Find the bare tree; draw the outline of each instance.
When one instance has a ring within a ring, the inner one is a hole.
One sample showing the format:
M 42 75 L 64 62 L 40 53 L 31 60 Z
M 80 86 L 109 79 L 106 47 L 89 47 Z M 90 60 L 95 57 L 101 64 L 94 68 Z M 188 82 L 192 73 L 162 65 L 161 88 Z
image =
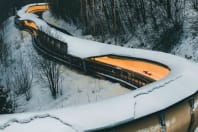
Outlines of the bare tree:
M 192 5 L 194 9 L 198 10 L 198 0 L 192 0 Z
M 27 65 L 22 58 L 22 57 L 20 54 L 19 61 L 17 67 L 14 68 L 13 73 L 13 81 L 12 79 L 13 87 L 14 85 L 16 89 L 17 87 L 17 93 L 20 94 L 25 94 L 27 102 L 29 99 L 30 101 L 31 95 L 31 91 L 30 91 L 31 89 L 33 77 L 33 74 L 31 66 L 28 66 L 28 62 Z
M 147 42 L 152 47 L 156 45 L 160 44 L 162 39 L 171 41 L 164 43 L 166 47 L 171 47 L 165 43 L 169 43 L 174 46 L 179 40 L 182 30 L 184 19 L 184 14 L 186 2 L 188 0 L 125 0 L 78 0 L 79 2 L 78 4 L 70 0 L 66 2 L 63 1 L 56 5 L 57 0 L 49 0 L 53 3 L 52 7 L 62 10 L 62 12 L 54 12 L 56 13 L 68 22 L 68 18 L 75 19 L 80 22 L 79 26 L 83 29 L 83 34 L 91 34 L 95 36 L 103 38 L 99 41 L 105 41 L 105 39 L 111 37 L 115 38 L 115 43 L 127 43 L 132 37 L 139 39 L 140 45 L 146 45 Z M 80 8 L 78 13 L 76 11 L 76 18 L 72 13 L 68 14 L 70 11 L 65 10 L 65 6 L 69 6 L 67 4 L 68 2 L 72 3 L 73 7 L 77 9 Z M 169 32 L 176 32 L 178 33 L 174 36 Z M 197 0 L 189 0 L 194 1 L 194 5 L 197 5 Z M 67 19 L 64 18 L 67 17 Z M 165 38 L 168 37 L 168 39 Z
M 38 57 L 36 58 L 38 69 L 39 70 L 41 79 L 47 81 L 47 83 L 53 97 L 56 99 L 57 95 L 59 92 L 61 86 L 60 73 L 60 65 L 55 62 L 41 57 Z
M 8 55 L 9 51 L 8 52 L 9 49 L 7 44 L 3 41 L 4 27 L 2 24 L 0 35 L 0 64 L 6 64 L 7 62 Z
M 17 57 L 19 58 L 18 59 L 15 64 L 16 65 L 8 65 L 10 66 L 3 68 L 5 69 L 2 73 L 1 71 L 1 76 L 3 76 L 2 83 L 4 87 L 5 90 L 4 91 L 6 90 L 7 102 L 9 106 L 8 105 L 8 110 L 12 112 L 14 112 L 17 107 L 17 97 L 22 94 L 24 94 L 26 98 L 27 101 L 30 100 L 31 96 L 31 91 L 30 91 L 32 83 L 33 76 L 31 68 L 27 65 L 28 63 L 24 61 L 21 55 Z

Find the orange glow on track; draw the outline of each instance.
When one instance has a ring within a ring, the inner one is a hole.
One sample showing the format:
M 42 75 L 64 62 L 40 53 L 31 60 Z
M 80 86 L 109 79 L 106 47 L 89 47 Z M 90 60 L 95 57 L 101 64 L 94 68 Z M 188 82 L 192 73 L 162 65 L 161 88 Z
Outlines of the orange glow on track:
M 43 11 L 50 9 L 49 8 L 48 4 L 44 5 L 37 5 L 29 7 L 26 11 L 26 12 L 31 13 Z
M 114 66 L 129 70 L 135 72 L 136 72 L 143 75 L 153 79 L 155 80 L 159 80 L 165 77 L 169 74 L 170 70 L 167 68 L 160 65 L 154 63 L 141 60 L 131 59 L 125 58 L 121 58 L 108 56 L 104 56 L 102 57 L 98 57 L 94 58 L 94 60 L 99 62 L 108 64 Z
M 38 29 L 37 25 L 33 22 L 25 20 L 24 23 L 25 25 L 36 30 Z

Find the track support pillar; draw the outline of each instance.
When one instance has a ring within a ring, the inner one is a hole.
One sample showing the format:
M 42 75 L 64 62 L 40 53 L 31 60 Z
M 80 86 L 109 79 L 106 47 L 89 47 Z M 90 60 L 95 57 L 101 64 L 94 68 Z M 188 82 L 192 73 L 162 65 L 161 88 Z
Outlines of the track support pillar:
M 162 111 L 160 114 L 160 120 L 161 128 L 161 132 L 166 132 L 166 117 L 165 119 L 166 114 L 165 111 Z
M 193 130 L 193 128 L 195 120 L 195 108 L 194 110 L 195 98 L 193 94 L 192 96 L 189 100 L 189 104 L 191 109 L 191 113 L 189 114 L 191 114 L 191 118 L 188 130 L 188 132 L 192 132 Z

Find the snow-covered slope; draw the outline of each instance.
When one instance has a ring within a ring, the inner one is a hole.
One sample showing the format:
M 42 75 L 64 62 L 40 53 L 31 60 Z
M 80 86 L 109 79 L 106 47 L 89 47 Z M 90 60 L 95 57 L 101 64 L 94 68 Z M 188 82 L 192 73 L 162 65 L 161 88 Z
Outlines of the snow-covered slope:
M 32 86 L 31 90 L 32 96 L 30 100 L 26 102 L 25 95 L 21 95 L 17 97 L 17 106 L 15 112 L 19 113 L 22 112 L 38 111 L 45 110 L 61 108 L 82 104 L 86 104 L 88 103 L 95 102 L 109 98 L 129 92 L 129 90 L 123 87 L 118 84 L 107 81 L 102 80 L 93 78 L 88 76 L 82 75 L 62 65 L 60 71 L 61 69 L 62 90 L 61 95 L 59 95 L 55 101 L 52 97 L 48 87 L 45 82 L 41 82 L 39 77 L 39 69 L 36 67 L 31 67 L 35 65 L 33 58 L 38 53 L 34 49 L 31 36 L 28 32 L 24 31 L 20 31 L 15 27 L 14 22 L 14 17 L 12 17 L 7 20 L 5 28 L 4 40 L 6 44 L 8 44 L 11 50 L 10 55 L 10 60 L 9 66 L 10 70 L 19 67 L 21 62 L 20 60 L 21 56 L 24 62 L 24 63 L 28 65 L 30 71 L 34 71 L 34 77 Z M 13 78 L 12 72 L 9 78 Z
M 188 1 L 187 1 L 185 9 L 183 29 L 180 39 L 180 40 L 173 48 L 170 52 L 171 53 L 197 62 L 198 60 L 197 58 L 198 54 L 197 50 L 198 46 L 197 47 L 198 39 L 198 11 L 193 8 L 192 7 L 192 3 Z M 143 49 L 152 49 L 153 46 L 149 44 L 141 44 L 140 40 L 137 39 L 139 38 L 134 37 L 130 38 L 127 43 L 119 44 L 121 43 L 117 44 L 117 43 L 113 37 L 109 37 L 109 38 L 105 40 L 101 40 L 101 37 L 97 38 L 97 36 L 93 37 L 92 35 L 82 35 L 82 31 L 81 29 L 76 27 L 74 24 L 66 22 L 60 18 L 58 19 L 52 15 L 50 11 L 47 11 L 43 13 L 43 19 L 45 19 L 48 23 L 52 23 L 51 24 L 64 29 L 72 33 L 76 36 L 81 38 L 93 40 L 98 41 L 102 41 L 105 43 L 117 45 L 121 45 L 125 47 L 137 47 Z
M 187 6 L 184 24 L 183 29 L 183 34 L 180 41 L 175 47 L 172 51 L 172 53 L 179 55 L 188 59 L 190 59 L 194 61 L 198 62 L 198 29 L 198 11 L 192 8 L 192 5 L 188 4 Z
M 153 113 L 164 109 L 188 97 L 197 92 L 197 87 L 198 83 L 195 76 L 198 71 L 198 65 L 194 63 L 179 57 L 164 53 L 160 52 L 143 50 L 135 49 L 130 49 L 96 42 L 77 38 L 66 35 L 54 29 L 49 27 L 44 21 L 39 19 L 34 15 L 20 12 L 18 14 L 21 18 L 21 20 L 30 20 L 36 23 L 40 29 L 44 31 L 53 37 L 57 38 L 62 41 L 68 43 L 68 53 L 79 57 L 84 58 L 101 55 L 112 54 L 145 59 L 161 63 L 168 66 L 171 71 L 168 77 L 161 80 L 145 86 L 140 89 L 130 92 L 126 94 L 94 103 L 83 105 L 65 108 L 57 110 L 34 113 L 19 114 L 0 116 L 0 128 L 5 130 L 12 129 L 12 125 L 17 125 L 30 123 L 41 123 L 43 128 L 48 126 L 47 122 L 51 123 L 57 121 L 65 126 L 69 129 L 81 131 L 86 130 L 91 130 L 115 125 L 139 118 Z M 43 120 L 47 121 L 43 123 Z M 23 127 L 27 127 L 24 124 Z M 53 126 L 56 128 L 58 126 Z

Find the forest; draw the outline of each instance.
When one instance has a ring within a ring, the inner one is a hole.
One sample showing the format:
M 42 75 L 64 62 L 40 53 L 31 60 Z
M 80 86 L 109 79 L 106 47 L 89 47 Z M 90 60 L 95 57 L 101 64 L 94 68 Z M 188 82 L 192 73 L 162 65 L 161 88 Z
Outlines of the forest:
M 134 36 L 139 37 L 142 42 L 143 46 L 149 43 L 154 50 L 159 50 L 169 52 L 173 45 L 174 45 L 179 41 L 182 30 L 184 19 L 185 8 L 187 1 L 191 3 L 193 8 L 197 9 L 197 0 L 133 0 L 135 1 L 127 0 L 107 0 L 109 1 L 101 0 L 75 0 L 71 1 L 57 0 L 49 0 L 52 12 L 57 16 L 62 18 L 68 21 L 72 21 L 78 25 L 82 28 L 85 34 L 91 34 L 95 36 L 100 36 L 104 40 L 110 37 L 119 38 L 117 39 L 118 43 L 127 43 L 128 40 Z
M 1 13 L 0 22 L 2 22 L 9 16 L 14 15 L 16 10 L 22 6 L 28 3 L 39 2 L 49 2 L 50 4 L 51 12 L 57 17 L 62 18 L 66 21 L 75 23 L 78 27 L 82 28 L 84 34 L 92 34 L 93 36 L 100 37 L 102 41 L 110 37 L 115 38 L 116 43 L 127 43 L 131 38 L 136 37 L 141 41 L 141 45 L 145 46 L 146 44 L 152 45 L 152 49 L 164 51 L 169 52 L 174 45 L 178 42 L 182 33 L 182 28 L 184 20 L 185 7 L 189 5 L 187 4 L 191 2 L 192 8 L 198 9 L 198 0 L 136 0 L 132 1 L 128 0 L 107 0 L 109 1 L 101 0 L 40 0 L 24 0 L 20 1 L 14 0 L 2 1 L 4 3 L 0 5 L 2 10 Z

